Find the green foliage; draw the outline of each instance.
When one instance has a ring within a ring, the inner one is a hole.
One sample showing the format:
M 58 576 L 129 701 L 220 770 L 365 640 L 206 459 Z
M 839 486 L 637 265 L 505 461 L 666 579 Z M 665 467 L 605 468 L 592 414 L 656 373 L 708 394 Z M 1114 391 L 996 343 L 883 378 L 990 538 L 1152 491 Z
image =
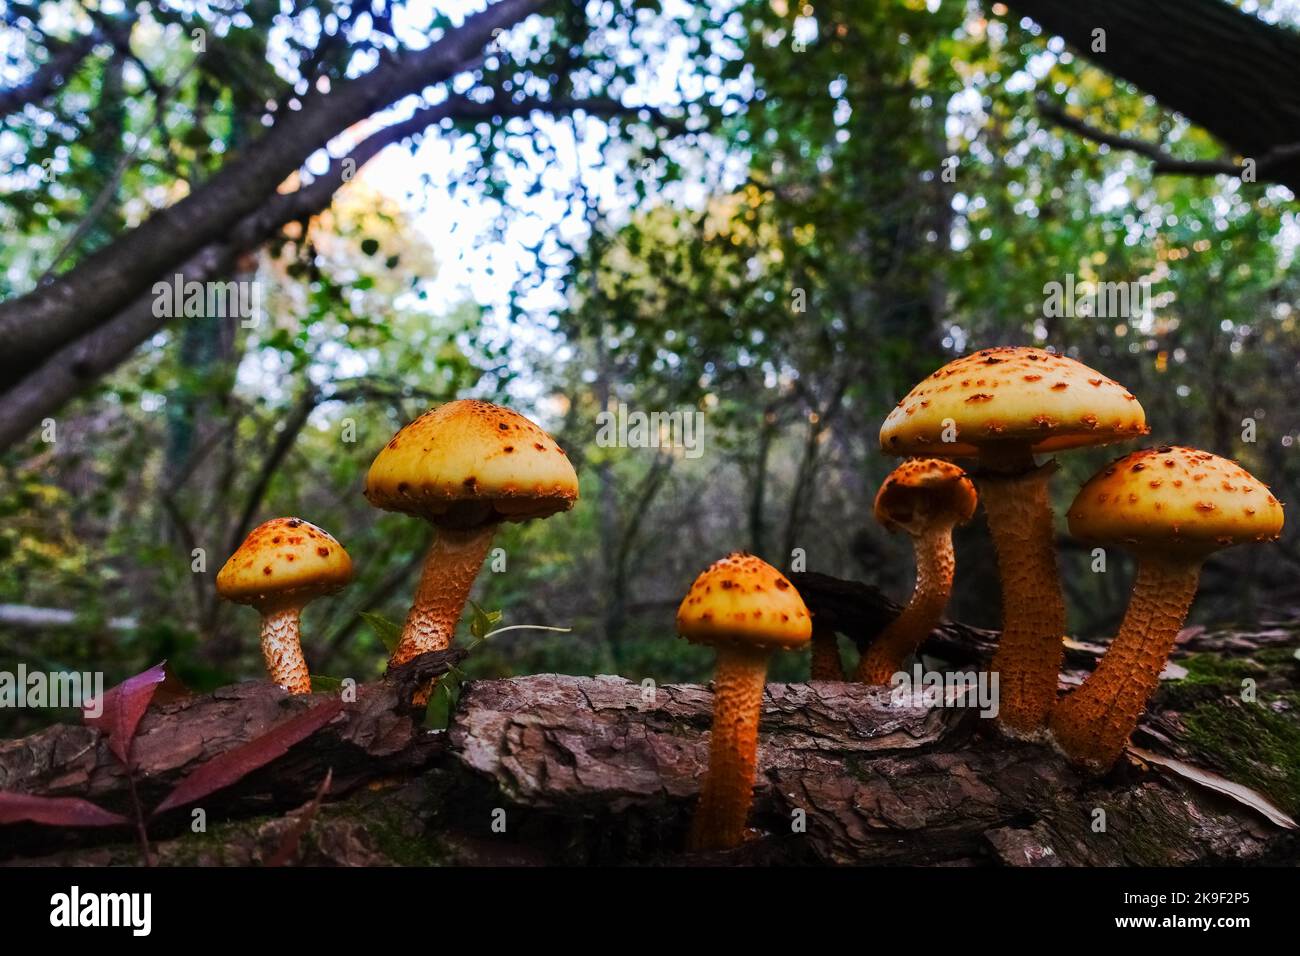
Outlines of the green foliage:
M 724 552 L 745 547 L 784 567 L 799 548 L 813 569 L 869 581 L 901 598 L 912 585 L 910 548 L 876 528 L 869 503 L 892 462 L 877 451 L 879 421 L 914 382 L 957 353 L 989 344 L 1039 344 L 1070 352 L 1128 386 L 1143 402 L 1156 441 L 1181 441 L 1238 458 L 1286 501 L 1300 497 L 1300 423 L 1292 386 L 1300 360 L 1294 208 L 1280 188 L 1153 174 L 1148 162 L 1051 127 L 1035 106 L 1041 94 L 1095 123 L 1193 159 L 1220 155 L 1211 136 L 1019 21 L 961 3 L 840 4 L 827 9 L 738 0 L 726 3 L 558 5 L 544 29 L 522 32 L 484 62 L 479 83 L 499 95 L 648 97 L 664 114 L 533 122 L 462 120 L 435 131 L 471 159 L 450 182 L 431 168 L 423 185 L 430 196 L 469 190 L 502 209 L 489 241 L 538 207 L 564 221 L 527 249 L 536 261 L 500 316 L 471 301 L 437 301 L 428 280 L 460 249 L 432 249 L 419 224 L 423 196 L 393 196 L 363 174 L 339 192 L 329 213 L 291 228 L 241 269 L 264 289 L 265 320 L 249 330 L 205 319 L 173 323 L 63 416 L 56 445 L 34 441 L 0 458 L 0 601 L 75 610 L 76 628 L 0 635 L 0 661 L 97 666 L 122 677 L 164 656 L 184 682 L 200 689 L 260 673 L 255 614 L 217 601 L 213 577 L 248 527 L 274 515 L 297 514 L 336 534 L 355 560 L 356 582 L 304 612 L 304 648 L 313 668 L 368 680 L 392 650 L 430 532 L 425 522 L 372 509 L 361 494 L 368 464 L 397 429 L 433 404 L 468 395 L 509 401 L 553 431 L 579 470 L 582 497 L 572 512 L 500 529 L 509 571 L 481 573 L 466 630 L 477 648 L 433 705 L 441 726 L 461 678 L 556 670 L 672 681 L 707 679 L 712 655 L 673 637 L 673 609 L 696 572 Z M 131 55 L 99 46 L 49 101 L 8 119 L 0 149 L 0 296 L 15 295 L 110 243 L 128 226 L 210 178 L 300 97 L 303 79 L 341 80 L 386 42 L 382 22 L 363 30 L 331 2 L 302 2 L 286 13 L 277 5 L 132 7 Z M 1233 550 L 1207 565 L 1197 619 L 1265 619 L 1296 604 L 1297 531 L 1275 545 Z M 1085 636 L 1112 630 L 1127 598 L 1127 564 L 1118 556 L 1098 575 L 1060 523 L 1073 632 Z M 597 416 L 624 402 L 633 410 L 700 412 L 706 423 L 704 455 L 599 444 Z M 1082 281 L 1148 281 L 1156 302 L 1150 316 L 1046 316 L 1044 286 L 1070 275 Z M 961 534 L 954 616 L 992 627 L 998 618 L 987 538 L 977 526 Z M 1053 487 L 1059 513 L 1111 449 L 1063 453 Z M 572 623 L 572 634 L 501 632 L 501 616 Z M 90 29 L 83 12 L 59 1 L 61 35 Z M 774 680 L 806 673 L 802 655 L 778 655 Z M 583 140 L 583 183 L 567 182 L 574 132 Z M 37 62 L 45 51 L 34 34 L 13 60 Z M 199 56 L 188 39 L 204 27 L 209 51 Z M 139 626 L 123 632 L 110 619 L 130 615 Z M 1260 437 L 1242 440 L 1248 417 Z
M 401 640 L 402 626 L 378 613 L 361 611 L 357 614 L 369 625 L 390 655 L 395 650 Z

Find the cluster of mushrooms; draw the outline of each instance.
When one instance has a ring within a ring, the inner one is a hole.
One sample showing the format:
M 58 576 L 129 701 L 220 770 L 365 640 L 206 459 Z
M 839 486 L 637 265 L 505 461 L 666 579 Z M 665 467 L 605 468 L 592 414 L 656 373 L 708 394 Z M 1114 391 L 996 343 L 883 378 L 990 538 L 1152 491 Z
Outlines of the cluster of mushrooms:
M 1201 563 L 1214 551 L 1231 545 L 1276 539 L 1283 525 L 1282 506 L 1267 488 L 1234 462 L 1194 449 L 1165 445 L 1122 456 L 1083 485 L 1067 515 L 1071 534 L 1090 544 L 1127 549 L 1138 557 L 1138 574 L 1122 626 L 1092 676 L 1058 701 L 1066 613 L 1056 563 L 1048 485 L 1055 463 L 1037 464 L 1034 455 L 1132 439 L 1149 433 L 1141 403 L 1119 384 L 1069 357 L 1033 348 L 989 348 L 949 362 L 913 389 L 888 416 L 880 432 L 881 451 L 907 459 L 886 478 L 874 502 L 875 517 L 885 528 L 913 538 L 917 578 L 910 602 L 861 657 L 854 677 L 865 684 L 888 684 L 936 625 L 948 603 L 954 574 L 953 527 L 969 521 L 982 501 L 997 555 L 1004 624 L 991 669 L 1000 676 L 999 725 L 1011 737 L 1051 741 L 1076 764 L 1103 773 L 1117 760 L 1155 688 L 1196 591 Z M 364 493 L 373 506 L 423 517 L 438 529 L 390 667 L 449 645 L 474 580 L 499 523 L 545 517 L 572 507 L 578 495 L 576 473 L 558 445 L 536 425 L 511 410 L 479 401 L 456 401 L 432 410 L 401 429 L 372 463 Z M 835 631 L 814 620 L 795 587 L 774 566 L 738 551 L 714 563 L 695 580 L 676 614 L 678 634 L 717 651 L 710 758 L 688 844 L 692 850 L 726 849 L 744 842 L 756 767 L 759 718 L 770 653 L 812 646 L 812 680 L 844 680 Z M 278 518 L 254 530 L 217 576 L 222 596 L 257 607 L 263 615 L 262 646 L 271 678 L 294 693 L 309 693 L 309 680 L 298 637 L 298 616 L 305 601 L 343 586 L 352 575 L 348 555 L 333 537 L 298 518 Z M 965 471 L 949 459 L 975 461 Z

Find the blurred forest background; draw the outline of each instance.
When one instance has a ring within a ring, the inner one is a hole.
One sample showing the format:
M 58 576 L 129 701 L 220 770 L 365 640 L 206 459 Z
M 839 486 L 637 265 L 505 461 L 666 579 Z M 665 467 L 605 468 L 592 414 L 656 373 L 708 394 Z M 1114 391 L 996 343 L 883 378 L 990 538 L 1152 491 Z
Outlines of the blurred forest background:
M 1300 4 L 1194 0 L 1146 5 L 1110 30 L 1109 52 L 1067 33 L 1078 28 L 1066 3 L 763 0 L 443 3 L 307 0 L 0 3 L 0 300 L 0 604 L 67 612 L 61 622 L 0 624 L 0 669 L 101 669 L 111 683 L 162 659 L 195 690 L 262 675 L 255 612 L 216 599 L 214 575 L 250 528 L 275 515 L 299 515 L 338 536 L 357 565 L 354 584 L 306 610 L 303 643 L 314 674 L 372 679 L 387 653 L 360 611 L 403 618 L 431 531 L 420 522 L 369 508 L 360 491 L 371 459 L 398 427 L 439 401 L 472 396 L 509 403 L 553 432 L 579 469 L 583 497 L 573 512 L 502 532 L 508 570 L 481 573 L 474 597 L 510 624 L 571 625 L 572 633 L 508 632 L 479 649 L 467 667 L 471 677 L 551 671 L 705 680 L 710 654 L 673 638 L 673 611 L 696 573 L 724 552 L 745 548 L 784 568 L 801 548 L 808 569 L 869 582 L 899 600 L 911 591 L 911 546 L 872 521 L 871 499 L 894 462 L 877 451 L 881 419 L 917 380 L 957 354 L 992 344 L 1028 344 L 1064 351 L 1116 379 L 1142 399 L 1155 441 L 1190 444 L 1238 459 L 1288 503 L 1300 500 L 1300 370 L 1295 154 L 1268 153 L 1253 111 L 1229 106 L 1205 113 L 1122 80 L 1128 66 L 1179 44 L 1178 30 L 1248 72 L 1269 65 L 1248 42 L 1296 51 Z M 1209 562 L 1191 621 L 1250 623 L 1293 614 L 1300 605 L 1300 529 L 1294 519 L 1279 543 L 1224 552 Z M 1132 565 L 1118 556 L 1098 575 L 1060 517 L 1081 481 L 1128 446 L 1063 453 L 1054 485 L 1071 628 L 1080 638 L 1110 634 L 1126 603 Z M 596 413 L 622 402 L 631 410 L 704 412 L 703 454 L 598 445 Z M 151 287 L 176 275 L 256 283 L 265 314 L 252 326 L 229 314 L 150 319 Z M 980 517 L 960 533 L 953 617 L 990 627 L 999 621 L 992 551 Z M 1048 315 L 1044 285 L 1065 280 L 1150 283 L 1152 309 L 1134 317 Z M 1289 95 L 1263 76 L 1254 97 L 1297 131 L 1292 58 Z M 1229 66 L 1192 60 L 1170 83 L 1247 84 Z M 1258 180 L 1223 173 L 1256 149 Z M 806 674 L 807 662 L 786 654 L 777 676 Z

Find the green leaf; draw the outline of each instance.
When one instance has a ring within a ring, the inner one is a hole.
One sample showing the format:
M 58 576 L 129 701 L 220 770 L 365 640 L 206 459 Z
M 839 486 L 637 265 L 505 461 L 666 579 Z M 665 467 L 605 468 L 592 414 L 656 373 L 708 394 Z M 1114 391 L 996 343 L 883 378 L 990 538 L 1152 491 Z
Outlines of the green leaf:
M 489 612 L 485 610 L 475 602 L 471 601 L 472 617 L 470 627 L 471 635 L 478 640 L 486 639 L 494 624 L 502 620 L 503 613 L 499 610 Z
M 379 249 L 379 241 L 373 238 L 366 238 L 361 241 L 360 248 L 364 255 L 374 255 Z
M 396 649 L 401 637 L 402 626 L 377 613 L 363 611 L 357 613 L 369 625 L 386 648 L 390 654 Z

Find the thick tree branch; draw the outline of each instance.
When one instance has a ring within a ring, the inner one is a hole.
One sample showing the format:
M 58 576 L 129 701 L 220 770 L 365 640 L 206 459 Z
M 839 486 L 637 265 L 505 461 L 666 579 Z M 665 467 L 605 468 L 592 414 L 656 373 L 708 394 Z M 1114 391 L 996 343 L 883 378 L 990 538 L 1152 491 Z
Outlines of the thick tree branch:
M 150 282 L 222 237 L 244 217 L 254 213 L 286 178 L 299 169 L 306 158 L 348 127 L 401 98 L 453 77 L 472 61 L 499 30 L 512 27 L 544 4 L 545 0 L 499 0 L 426 49 L 383 60 L 374 70 L 325 94 L 314 91 L 304 98 L 302 109 L 291 113 L 246 152 L 222 168 L 211 180 L 177 203 L 159 212 L 103 250 L 89 257 L 68 273 L 26 295 L 0 305 L 0 373 L 13 373 L 65 346 L 127 306 Z
M 277 195 L 235 226 L 224 241 L 210 244 L 174 270 L 187 281 L 206 282 L 228 271 L 239 254 L 268 240 L 287 223 L 307 219 L 328 207 L 336 191 L 359 169 L 383 149 L 419 133 L 446 118 L 490 119 L 502 116 L 521 116 L 536 111 L 556 112 L 581 109 L 598 116 L 630 112 L 626 106 L 603 100 L 476 102 L 460 97 L 418 110 L 409 118 L 375 132 L 346 156 L 334 161 L 327 172 L 293 193 Z M 0 450 L 11 446 L 65 404 L 125 360 L 134 349 L 162 328 L 170 318 L 155 315 L 152 285 L 163 272 L 143 279 L 145 291 L 128 307 L 90 333 L 60 349 L 5 392 L 0 408 Z
M 1087 4 L 1068 0 L 1008 0 L 1008 6 L 1066 40 L 1079 54 L 1105 70 L 1129 82 L 1224 141 L 1235 152 L 1262 165 L 1270 157 L 1263 180 L 1278 182 L 1300 195 L 1300 150 L 1293 148 L 1300 133 L 1300 88 L 1294 81 L 1300 58 L 1300 33 L 1288 27 L 1272 25 L 1221 0 L 1095 0 Z M 1168 171 L 1191 172 L 1179 163 Z M 1104 51 L 1094 51 L 1094 45 L 1104 40 Z
M 1132 152 L 1153 160 L 1153 171 L 1160 174 L 1203 176 L 1225 175 L 1240 177 L 1248 167 L 1231 160 L 1188 160 L 1175 157 L 1157 144 L 1100 129 L 1075 116 L 1059 105 L 1040 95 L 1037 102 L 1040 114 L 1058 126 L 1076 133 L 1086 139 L 1111 148 Z M 1253 170 L 1259 176 L 1266 176 L 1270 170 L 1300 156 L 1300 142 L 1272 149 L 1257 161 Z

